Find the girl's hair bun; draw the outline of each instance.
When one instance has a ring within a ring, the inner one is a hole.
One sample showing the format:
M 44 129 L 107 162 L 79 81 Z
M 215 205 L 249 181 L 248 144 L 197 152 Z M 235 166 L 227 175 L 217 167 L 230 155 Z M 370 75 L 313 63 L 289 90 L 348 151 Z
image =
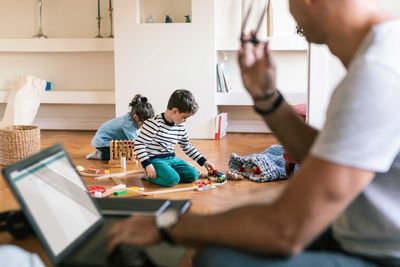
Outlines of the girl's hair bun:
M 132 100 L 129 105 L 131 106 L 131 112 L 130 110 L 131 115 L 136 114 L 142 122 L 150 118 L 154 117 L 154 111 L 152 105 L 148 102 L 148 98 L 143 96 L 139 94 L 136 94 Z
M 142 96 L 139 94 L 135 95 L 134 97 L 129 104 L 129 106 L 133 107 L 135 105 L 141 102 L 141 100 Z

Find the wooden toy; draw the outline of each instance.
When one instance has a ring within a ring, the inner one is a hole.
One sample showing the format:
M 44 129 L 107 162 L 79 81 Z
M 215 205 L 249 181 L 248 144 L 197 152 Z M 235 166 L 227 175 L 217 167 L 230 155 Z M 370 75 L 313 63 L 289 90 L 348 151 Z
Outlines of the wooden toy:
M 212 182 L 207 181 L 204 183 L 212 183 L 207 185 L 203 185 L 200 187 L 195 182 L 189 187 L 177 188 L 167 189 L 152 191 L 148 191 L 138 190 L 135 188 L 130 188 L 132 187 L 127 188 L 128 191 L 136 193 L 145 196 L 151 196 L 165 194 L 180 192 L 191 191 L 201 191 L 209 189 L 213 189 L 218 187 L 227 183 L 226 179 L 224 182 L 220 183 L 213 184 Z M 201 181 L 197 181 L 198 184 Z
M 138 170 L 133 170 L 125 172 L 117 173 L 113 173 L 100 176 L 99 175 L 93 176 L 91 177 L 96 177 L 93 179 L 98 180 L 103 180 L 110 179 L 112 177 L 121 177 L 128 176 L 132 174 L 144 173 L 146 171 L 143 169 L 136 169 Z M 81 175 L 85 175 L 81 173 Z
M 138 164 L 138 161 L 134 152 L 134 142 L 130 140 L 114 140 L 110 141 L 110 157 L 109 164 L 116 165 L 120 165 L 121 163 L 121 158 L 124 157 L 126 158 L 126 164 Z
M 94 174 L 100 174 L 101 170 L 99 169 L 94 168 L 96 167 L 89 167 L 85 169 L 86 174 L 87 173 Z
M 76 168 L 78 172 L 81 176 L 92 177 L 100 177 L 108 175 L 110 175 L 110 170 L 106 169 L 106 170 L 97 169 L 93 167 L 85 168 L 81 166 L 77 166 L 77 168 Z M 83 168 L 78 168 L 78 167 L 82 167 Z
M 77 167 L 76 165 L 76 169 L 78 172 L 82 172 L 86 169 L 82 166 L 78 165 Z
M 222 182 L 226 181 L 226 176 L 221 172 L 220 172 L 216 169 L 215 169 L 211 172 L 213 173 L 204 174 L 200 174 L 199 178 L 202 179 L 206 179 L 214 183 L 224 183 Z
M 239 174 L 241 173 L 235 173 L 230 171 L 229 170 L 226 174 L 227 179 L 233 180 L 235 181 L 242 180 L 244 179 L 243 175 Z

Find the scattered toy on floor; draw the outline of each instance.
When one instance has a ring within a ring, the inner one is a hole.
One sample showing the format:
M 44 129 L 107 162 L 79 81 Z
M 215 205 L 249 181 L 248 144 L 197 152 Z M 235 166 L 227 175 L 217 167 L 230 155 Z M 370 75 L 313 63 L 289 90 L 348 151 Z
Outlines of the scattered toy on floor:
M 173 193 L 189 191 L 202 191 L 210 189 L 214 189 L 227 183 L 226 178 L 225 181 L 220 183 L 214 183 L 210 180 L 200 181 L 199 180 L 192 183 L 192 185 L 188 187 L 184 187 L 167 189 L 160 190 L 148 191 L 143 190 L 143 188 L 138 188 L 141 190 L 136 190 L 138 189 L 134 187 L 132 188 L 126 188 L 131 192 L 136 193 L 140 195 L 146 196 L 150 196 L 157 195 Z
M 233 172 L 231 171 L 227 171 L 226 176 L 227 179 L 235 181 L 243 180 L 244 178 L 244 176 L 242 174 Z
M 136 169 L 138 170 L 125 171 L 127 172 L 113 173 L 104 175 L 95 177 L 94 179 L 97 180 L 104 180 L 109 179 L 113 177 L 116 178 L 123 177 L 135 174 L 144 173 L 144 170 L 142 169 Z
M 102 175 L 109 174 L 110 174 L 110 170 L 106 169 L 107 170 L 98 169 L 94 167 L 90 167 L 84 170 L 84 171 L 90 174 Z
M 200 174 L 199 178 L 202 179 L 206 179 L 211 181 L 215 183 L 222 183 L 226 181 L 226 176 L 221 172 L 220 172 L 216 169 L 213 170 L 213 171 L 207 174 Z
M 85 171 L 85 168 L 83 166 L 79 165 L 77 166 L 76 167 L 76 171 L 81 172 Z
M 119 196 L 123 195 L 128 194 L 129 191 L 126 189 L 126 190 L 115 192 L 114 191 L 113 195 Z
M 102 186 L 96 185 L 91 185 L 87 187 L 87 189 L 88 191 L 91 196 L 95 196 L 96 194 L 96 192 L 100 192 L 100 194 L 106 192 L 106 188 Z
M 211 180 L 208 180 L 204 181 L 196 181 L 193 183 L 197 186 L 197 190 L 199 191 L 202 191 L 210 189 L 212 189 L 216 188 L 216 187 Z

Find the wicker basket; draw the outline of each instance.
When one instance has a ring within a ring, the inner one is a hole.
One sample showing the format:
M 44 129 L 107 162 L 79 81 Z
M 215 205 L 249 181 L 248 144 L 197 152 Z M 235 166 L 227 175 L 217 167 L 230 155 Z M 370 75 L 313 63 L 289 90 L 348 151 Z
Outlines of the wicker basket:
M 12 126 L 0 129 L 0 165 L 5 166 L 25 158 L 40 151 L 40 129 L 35 126 L 30 126 L 19 125 L 15 126 Z

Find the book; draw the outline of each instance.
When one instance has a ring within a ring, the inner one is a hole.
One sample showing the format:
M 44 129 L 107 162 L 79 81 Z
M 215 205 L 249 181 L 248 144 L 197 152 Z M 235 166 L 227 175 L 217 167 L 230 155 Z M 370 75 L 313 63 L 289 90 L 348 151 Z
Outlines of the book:
M 222 73 L 223 81 L 225 89 L 225 93 L 226 92 L 232 91 L 232 84 L 230 76 L 227 68 L 225 64 L 224 63 L 220 63 L 219 62 Z
M 228 113 L 221 113 L 217 115 L 215 119 L 215 129 L 214 138 L 215 140 L 219 140 L 225 136 L 227 131 L 228 123 Z
M 223 74 L 224 76 L 223 71 L 221 67 L 221 63 L 218 63 L 217 66 L 217 91 L 220 92 L 226 92 L 226 86 L 225 84 Z

